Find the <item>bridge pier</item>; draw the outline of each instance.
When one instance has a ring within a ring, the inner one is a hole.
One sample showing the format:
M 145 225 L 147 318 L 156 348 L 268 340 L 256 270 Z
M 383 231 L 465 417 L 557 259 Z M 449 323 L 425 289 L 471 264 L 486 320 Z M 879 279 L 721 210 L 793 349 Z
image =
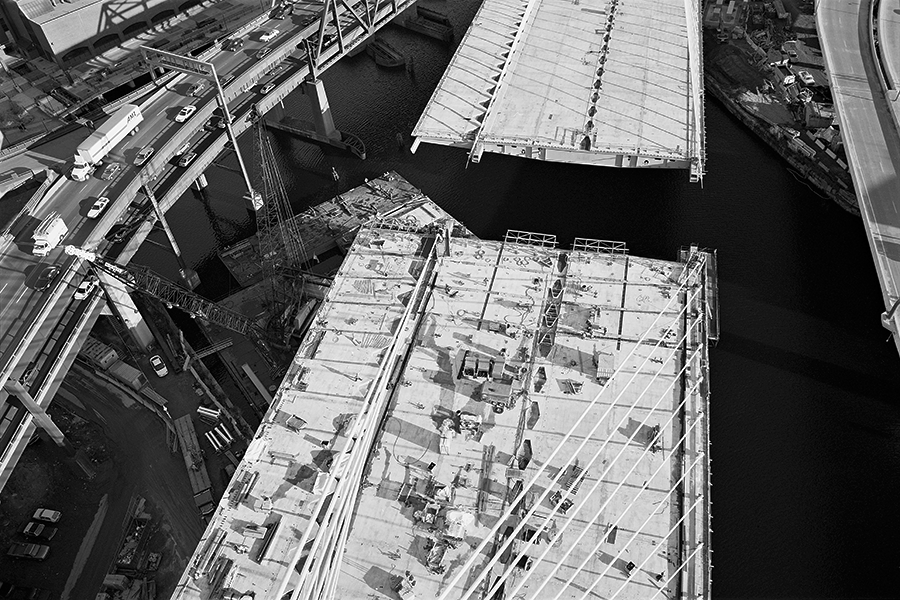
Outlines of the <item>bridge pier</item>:
M 53 421 L 42 406 L 35 401 L 30 394 L 20 382 L 9 378 L 5 385 L 6 391 L 17 397 L 23 406 L 31 413 L 36 424 L 43 429 L 54 442 L 59 446 L 74 454 L 74 449 L 65 437 L 63 433 Z
M 315 80 L 305 80 L 301 86 L 303 92 L 308 98 L 312 109 L 313 119 L 316 134 L 325 138 L 340 140 L 342 136 L 340 131 L 335 128 L 331 111 L 324 86 L 324 82 L 317 78 Z M 281 108 L 281 116 L 278 120 L 282 120 L 283 116 L 283 108 Z
M 205 176 L 202 172 L 199 177 L 194 181 L 193 185 L 197 191 L 201 191 L 208 186 L 208 182 Z
M 132 338 L 139 347 L 145 350 L 154 342 L 153 336 L 142 316 L 130 296 L 126 284 L 97 268 L 96 272 L 103 288 L 110 300 L 114 313 L 126 327 Z

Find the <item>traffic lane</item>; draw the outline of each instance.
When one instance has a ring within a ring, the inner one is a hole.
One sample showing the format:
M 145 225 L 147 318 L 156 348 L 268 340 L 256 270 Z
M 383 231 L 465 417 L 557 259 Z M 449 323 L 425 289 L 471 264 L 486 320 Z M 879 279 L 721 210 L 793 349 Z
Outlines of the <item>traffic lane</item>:
M 900 182 L 897 178 L 897 147 L 900 143 L 892 126 L 885 127 L 887 108 L 869 44 L 866 2 L 849 11 L 837 2 L 825 0 L 819 6 L 818 19 L 823 48 L 833 82 L 832 93 L 841 118 L 855 186 L 868 235 L 868 239 L 887 307 L 897 294 L 900 277 L 900 215 L 897 203 L 900 196 Z

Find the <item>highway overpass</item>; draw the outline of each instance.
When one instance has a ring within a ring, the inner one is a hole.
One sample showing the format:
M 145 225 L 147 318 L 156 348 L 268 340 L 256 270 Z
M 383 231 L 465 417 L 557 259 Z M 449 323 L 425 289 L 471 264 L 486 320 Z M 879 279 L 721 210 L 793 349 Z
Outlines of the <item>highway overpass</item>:
M 863 0 L 858 3 L 848 3 L 837 0 L 819 0 L 816 9 L 817 24 L 840 123 L 855 189 L 884 299 L 885 313 L 882 317 L 884 325 L 894 333 L 894 340 L 900 352 L 900 311 L 892 309 L 900 296 L 900 165 L 900 121 L 898 117 L 898 89 L 900 61 L 900 16 L 888 10 L 891 3 L 882 0 Z
M 162 212 L 171 207 L 197 177 L 204 172 L 226 146 L 226 130 L 204 127 L 217 105 L 212 88 L 198 98 L 186 96 L 188 88 L 200 78 L 180 74 L 139 102 L 145 117 L 139 132 L 109 154 L 109 160 L 121 161 L 126 167 L 109 183 L 94 176 L 84 183 L 64 178 L 52 187 L 31 214 L 34 224 L 53 211 L 59 211 L 71 230 L 64 243 L 99 249 L 123 264 L 129 261 L 153 225 L 146 221 L 126 243 L 107 248 L 106 233 L 129 212 L 144 180 L 151 181 Z M 8 235 L 0 244 L 0 267 L 5 274 L 0 296 L 0 387 L 31 370 L 28 386 L 40 406 L 47 407 L 88 331 L 100 314 L 102 304 L 97 297 L 76 304 L 70 292 L 79 283 L 85 268 L 58 248 L 42 259 L 31 255 L 27 233 L 14 240 Z M 261 33 L 254 26 L 243 48 L 236 52 L 223 51 L 218 45 L 203 57 L 213 63 L 220 77 L 234 76 L 224 89 L 230 112 L 236 116 L 233 129 L 236 135 L 251 126 L 247 118 L 254 104 L 266 112 L 307 79 L 310 70 L 304 52 L 296 48 L 304 39 L 323 43 L 316 63 L 321 73 L 412 4 L 410 0 L 368 5 L 363 2 L 334 6 L 325 19 L 320 18 L 321 4 L 296 3 L 293 16 L 260 25 L 281 32 L 271 43 L 260 42 Z M 34 429 L 33 415 L 5 394 L 0 398 L 0 490 L 5 484 Z M 62 266 L 62 274 L 46 292 L 32 288 L 41 270 L 52 264 Z M 176 167 L 173 160 L 176 150 L 188 141 L 198 156 L 188 168 Z M 99 195 L 115 199 L 99 220 L 86 220 L 87 209 Z M 258 82 L 279 64 L 288 66 L 275 77 L 276 87 L 266 95 L 258 93 Z M 184 124 L 175 123 L 174 117 L 181 106 L 195 103 L 198 111 Z M 156 150 L 152 158 L 140 168 L 132 166 L 138 150 L 150 146 Z M 262 47 L 273 48 L 263 59 L 256 58 Z

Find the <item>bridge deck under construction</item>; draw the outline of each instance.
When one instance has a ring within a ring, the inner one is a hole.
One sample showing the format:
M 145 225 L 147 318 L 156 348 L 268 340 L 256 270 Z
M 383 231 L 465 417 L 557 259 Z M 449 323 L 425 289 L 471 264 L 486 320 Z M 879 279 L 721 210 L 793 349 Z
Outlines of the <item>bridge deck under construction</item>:
M 702 175 L 703 147 L 703 112 L 698 3 L 693 0 L 632 1 L 606 0 L 485 0 L 414 130 L 416 144 L 422 142 L 471 148 L 473 162 L 485 151 L 552 161 L 610 166 L 689 168 Z
M 631 257 L 622 245 L 578 239 L 575 250 L 559 251 L 553 236 L 510 232 L 503 243 L 446 235 L 450 228 L 409 231 L 396 224 L 364 227 L 353 244 L 316 319 L 185 572 L 173 599 L 244 597 L 279 598 L 297 587 L 303 569 L 315 570 L 299 587 L 301 598 L 450 598 L 493 597 L 487 588 L 502 578 L 508 598 L 619 598 L 706 597 L 709 587 L 707 316 L 703 290 L 709 276 L 700 253 L 691 253 L 685 263 Z M 413 597 L 402 588 L 414 580 Z

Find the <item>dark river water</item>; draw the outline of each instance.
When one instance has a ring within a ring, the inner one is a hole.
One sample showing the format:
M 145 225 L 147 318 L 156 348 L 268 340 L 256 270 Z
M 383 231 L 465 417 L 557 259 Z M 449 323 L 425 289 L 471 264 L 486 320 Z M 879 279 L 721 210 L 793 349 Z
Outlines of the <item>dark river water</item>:
M 390 28 L 383 35 L 414 59 L 413 74 L 380 70 L 364 54 L 340 63 L 323 75 L 338 128 L 357 134 L 367 145 L 368 159 L 360 162 L 277 134 L 273 137 L 296 212 L 334 193 L 331 168 L 337 168 L 343 190 L 393 168 L 482 238 L 499 239 L 508 228 L 556 234 L 565 247 L 575 236 L 624 241 L 633 255 L 675 260 L 679 246 L 691 243 L 718 249 L 722 338 L 711 354 L 711 407 L 714 598 L 900 598 L 900 555 L 895 544 L 900 538 L 900 356 L 879 323 L 880 292 L 862 221 L 818 196 L 787 172 L 785 164 L 710 98 L 707 103 L 708 173 L 702 186 L 689 183 L 687 172 L 617 170 L 538 162 L 485 154 L 481 162 L 467 167 L 463 150 L 423 145 L 415 155 L 397 149 L 396 133 L 407 139 L 450 58 L 453 49 L 407 31 Z M 232 171 L 211 169 L 207 201 L 188 194 L 167 214 L 187 260 L 199 270 L 206 294 L 219 297 L 232 287 L 214 251 L 250 234 L 254 228 L 240 199 L 241 179 Z M 158 230 L 134 260 L 174 277 L 177 265 Z M 472 3 L 438 3 L 434 5 L 452 16 L 459 36 L 477 8 Z M 296 94 L 286 100 L 287 113 L 305 118 L 306 98 Z M 253 156 L 250 138 L 240 141 L 246 156 Z

